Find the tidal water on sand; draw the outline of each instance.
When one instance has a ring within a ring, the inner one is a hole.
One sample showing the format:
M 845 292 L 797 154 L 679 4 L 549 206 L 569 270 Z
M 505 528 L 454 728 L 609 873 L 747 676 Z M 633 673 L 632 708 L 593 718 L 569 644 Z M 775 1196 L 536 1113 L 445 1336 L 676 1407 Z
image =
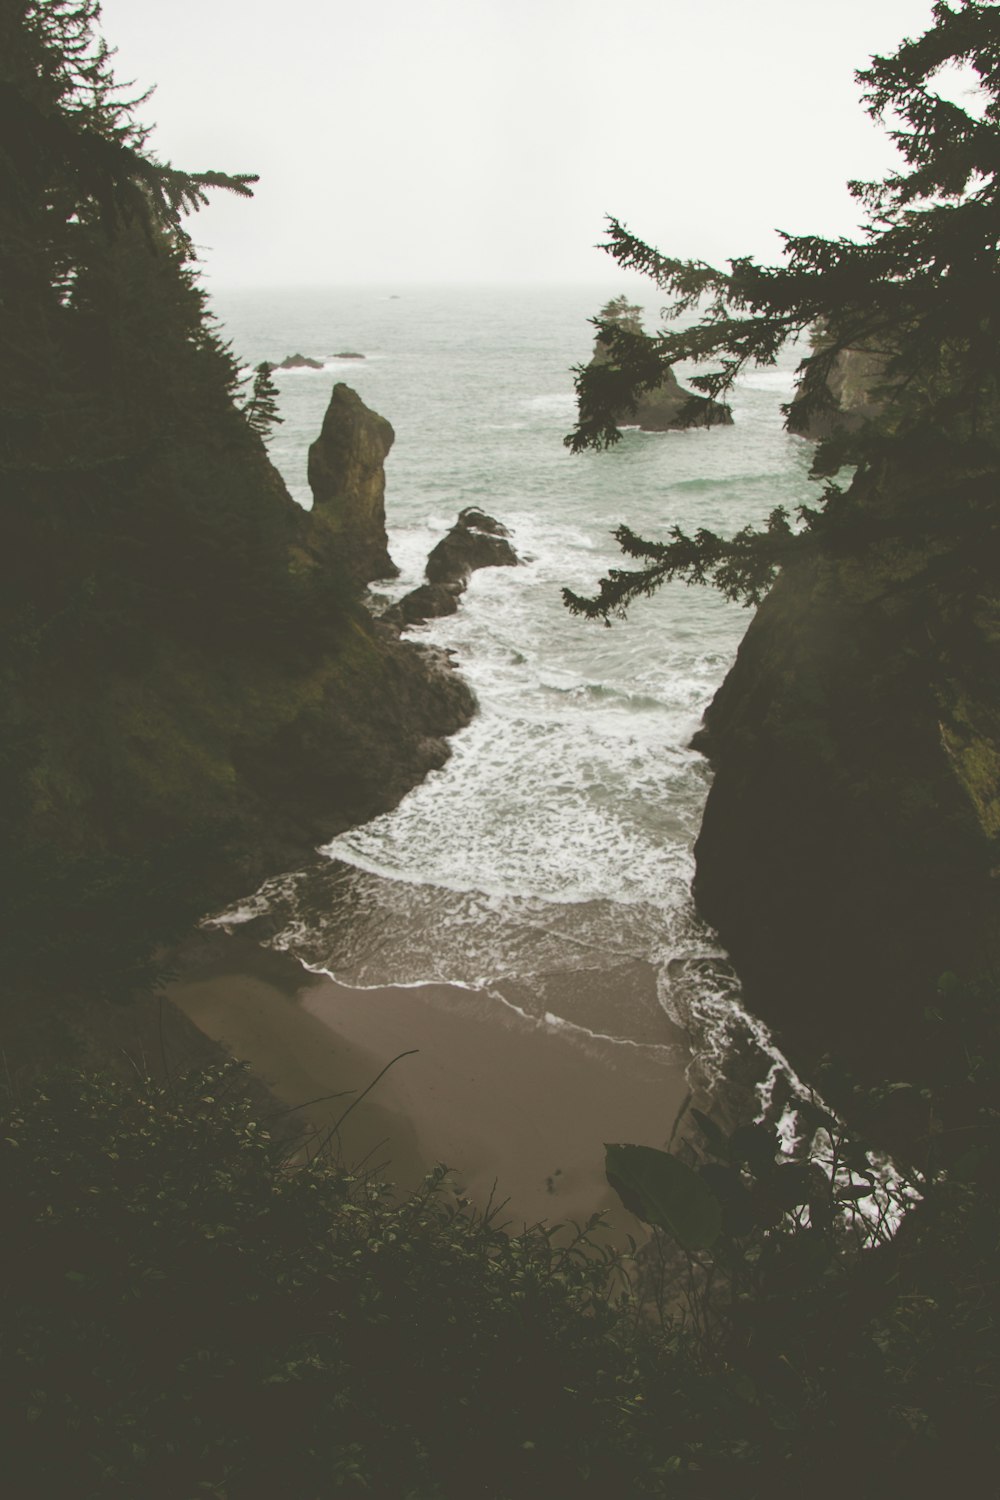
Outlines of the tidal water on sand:
M 611 452 L 574 457 L 562 445 L 575 411 L 571 367 L 589 358 L 593 332 L 587 321 L 619 286 L 591 288 L 343 290 L 217 294 L 214 305 L 238 356 L 249 364 L 298 352 L 322 362 L 322 368 L 277 373 L 283 422 L 269 450 L 296 499 L 307 505 L 306 457 L 335 381 L 346 381 L 396 428 L 396 442 L 386 466 L 389 548 L 403 575 L 391 587 L 375 586 L 375 605 L 397 598 L 420 582 L 426 554 L 466 505 L 478 504 L 508 526 L 523 566 L 477 572 L 456 616 L 417 628 L 414 636 L 448 648 L 480 699 L 478 716 L 452 743 L 452 757 L 390 813 L 333 840 L 313 867 L 274 879 L 230 915 L 230 921 L 268 910 L 275 941 L 310 967 L 358 988 L 446 981 L 473 989 L 582 1048 L 597 1048 L 624 1076 L 639 1057 L 687 1065 L 694 1085 L 704 1088 L 757 1050 L 756 1078 L 766 1078 L 773 1063 L 762 1031 L 742 1016 L 738 992 L 713 935 L 699 922 L 691 903 L 692 850 L 711 773 L 688 744 L 735 653 L 749 615 L 710 591 L 674 585 L 634 607 L 629 619 L 608 629 L 568 615 L 559 590 L 592 591 L 603 572 L 622 562 L 610 531 L 623 519 L 642 535 L 661 536 L 671 524 L 731 531 L 808 497 L 809 445 L 783 431 L 780 406 L 791 394 L 796 356 L 744 380 L 735 394 L 733 427 L 662 435 L 630 430 Z M 645 325 L 658 326 L 658 308 L 650 298 Z M 337 350 L 362 353 L 364 360 L 334 357 Z

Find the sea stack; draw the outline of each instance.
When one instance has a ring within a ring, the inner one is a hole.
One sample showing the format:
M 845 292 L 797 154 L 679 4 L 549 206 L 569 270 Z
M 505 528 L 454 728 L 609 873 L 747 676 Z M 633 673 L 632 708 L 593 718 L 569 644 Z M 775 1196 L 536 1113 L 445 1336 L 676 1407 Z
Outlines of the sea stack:
M 322 561 L 333 561 L 361 585 L 398 576 L 398 570 L 388 553 L 384 500 L 385 490 L 384 462 L 396 437 L 390 422 L 367 407 L 355 391 L 341 382 L 334 386 L 319 436 L 308 450 L 308 481 L 315 501 L 310 519 L 310 550 Z
M 457 612 L 462 595 L 468 586 L 473 571 L 486 567 L 519 565 L 521 561 L 510 541 L 508 529 L 496 519 L 473 505 L 461 511 L 453 527 L 432 550 L 428 557 L 425 570 L 426 582 L 408 594 L 382 616 L 383 620 L 398 629 Z
M 615 415 L 617 422 L 637 426 L 644 431 L 663 431 L 720 425 L 732 425 L 733 419 L 729 407 L 706 397 L 701 397 L 681 386 L 671 367 L 666 367 L 663 377 L 656 388 L 639 396 L 634 411 L 623 409 Z M 607 303 L 598 316 L 628 333 L 642 334 L 641 309 L 621 295 Z M 598 333 L 590 365 L 607 364 L 612 361 L 611 340 Z

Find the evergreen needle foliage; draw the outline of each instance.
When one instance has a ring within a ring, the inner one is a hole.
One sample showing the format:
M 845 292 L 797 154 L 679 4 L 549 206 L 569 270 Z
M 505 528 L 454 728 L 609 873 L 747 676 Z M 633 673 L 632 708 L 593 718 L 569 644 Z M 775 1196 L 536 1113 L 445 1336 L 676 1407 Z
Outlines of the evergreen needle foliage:
M 278 392 L 271 375 L 272 367 L 266 360 L 256 367 L 250 397 L 241 409 L 252 431 L 266 441 L 273 427 L 284 420 L 278 413 Z
M 887 123 L 904 165 L 879 182 L 851 182 L 850 189 L 866 215 L 860 240 L 784 235 L 785 264 L 763 267 L 748 257 L 731 260 L 728 270 L 663 255 L 612 218 L 606 249 L 624 269 L 642 272 L 669 298 L 665 319 L 701 311 L 693 326 L 646 336 L 607 308 L 596 326 L 611 355 L 609 362 L 577 371 L 579 422 L 566 441 L 573 451 L 608 448 L 620 439 L 615 415 L 661 379 L 662 367 L 686 360 L 709 366 L 690 381 L 702 394 L 721 401 L 746 367 L 772 364 L 787 341 L 820 327 L 824 334 L 800 368 L 799 419 L 832 408 L 829 377 L 841 352 L 860 348 L 884 356 L 885 415 L 848 436 L 841 432 L 819 446 L 814 473 L 829 476 L 846 464 L 878 476 L 904 458 L 916 470 L 996 474 L 999 439 L 998 382 L 1000 375 L 1000 8 L 979 0 L 937 1 L 930 29 L 857 74 L 871 118 Z M 624 526 L 616 534 L 625 551 L 645 564 L 636 570 L 612 570 L 593 599 L 563 591 L 571 611 L 608 621 L 671 578 L 716 585 L 729 598 L 757 604 L 788 557 L 812 549 L 855 544 L 863 525 L 831 484 L 814 508 L 801 507 L 795 524 L 779 509 L 762 528 L 726 538 L 704 529 L 691 536 L 674 527 L 667 542 L 644 541 Z M 937 75 L 959 65 L 974 79 L 976 99 L 967 110 L 935 90 Z
M 154 156 L 136 116 L 146 97 L 116 82 L 96 0 L 0 0 L 0 825 L 5 855 L 0 881 L 7 920 L 0 935 L 0 990 L 50 982 L 58 989 L 97 981 L 118 994 L 149 973 L 152 950 L 203 911 L 234 847 L 252 842 L 233 758 L 254 762 L 253 736 L 240 731 L 235 681 L 259 696 L 250 712 L 260 723 L 294 715 L 264 675 L 299 683 L 345 634 L 349 603 L 343 581 L 294 550 L 300 516 L 237 405 L 240 369 L 210 317 L 182 217 L 218 187 L 248 197 L 251 175 L 182 171 Z M 259 435 L 278 420 L 272 390 L 262 375 L 248 417 Z M 227 726 L 212 722 L 216 704 L 231 693 Z

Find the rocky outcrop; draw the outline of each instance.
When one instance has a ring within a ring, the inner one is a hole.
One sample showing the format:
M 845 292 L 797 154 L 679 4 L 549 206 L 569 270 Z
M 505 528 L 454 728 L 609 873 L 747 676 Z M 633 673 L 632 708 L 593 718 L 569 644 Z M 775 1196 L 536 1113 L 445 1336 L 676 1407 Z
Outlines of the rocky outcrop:
M 418 586 L 384 614 L 381 619 L 402 629 L 429 619 L 445 617 L 457 612 L 466 586 L 464 583 L 448 582 L 433 584 L 428 583 Z
M 1000 549 L 986 522 L 991 486 L 981 478 L 937 477 L 915 471 L 855 485 L 847 497 L 841 544 L 787 566 L 753 620 L 730 673 L 709 709 L 697 741 L 716 770 L 696 848 L 695 896 L 702 914 L 716 927 L 742 978 L 750 1004 L 776 1026 L 787 1047 L 806 1065 L 831 1049 L 872 1078 L 913 1076 L 905 1067 L 926 1065 L 923 1014 L 942 972 L 974 973 L 996 962 L 1000 949 Z
M 615 415 L 618 424 L 635 425 L 645 431 L 663 431 L 733 424 L 731 410 L 727 405 L 697 395 L 681 386 L 672 368 L 666 367 L 663 377 L 654 389 L 639 396 L 634 411 L 624 408 Z M 628 332 L 643 333 L 639 309 L 622 297 L 608 303 L 600 315 Z M 612 358 L 610 341 L 598 333 L 590 365 L 608 364 Z
M 319 370 L 325 368 L 322 361 L 297 353 L 285 357 L 279 364 L 268 366 L 272 369 L 291 370 L 304 368 Z
M 308 481 L 315 501 L 308 526 L 308 548 L 320 563 L 341 569 L 358 585 L 399 575 L 389 555 L 385 519 L 385 486 L 384 463 L 396 435 L 388 421 L 368 408 L 354 390 L 340 382 L 333 389 L 320 434 L 308 452 Z
M 413 624 L 455 613 L 473 571 L 486 567 L 519 565 L 520 561 L 509 539 L 510 533 L 499 521 L 475 507 L 467 507 L 460 513 L 454 526 L 429 554 L 425 571 L 428 582 L 409 593 L 381 617 L 386 623 L 401 629 Z
M 362 353 L 351 351 L 339 351 L 332 356 L 335 359 L 359 360 L 363 360 L 367 357 Z
M 840 351 L 835 358 L 826 382 L 831 404 L 809 409 L 803 401 L 800 389 L 790 404 L 787 424 L 789 432 L 816 441 L 826 439 L 836 432 L 854 432 L 883 413 L 885 402 L 872 394 L 884 380 L 887 358 L 884 353 L 862 348 L 849 348 Z
M 510 534 L 505 526 L 476 507 L 468 507 L 461 511 L 455 524 L 428 556 L 425 575 L 431 584 L 467 584 L 472 572 L 485 567 L 518 565 L 519 560 L 508 538 Z
M 93 490 L 77 482 L 72 505 L 23 501 L 6 516 L 9 597 L 16 552 L 26 618 L 53 599 L 70 621 L 63 633 L 20 657 L 5 686 L 4 721 L 23 729 L 24 757 L 1 766 L 7 865 L 19 878 L 4 891 L 8 915 L 0 945 L 0 981 L 27 994 L 121 993 L 156 969 L 154 953 L 204 913 L 251 891 L 261 879 L 308 859 L 319 842 L 390 807 L 448 755 L 447 737 L 468 722 L 476 708 L 473 693 L 443 655 L 378 628 L 362 605 L 360 579 L 387 570 L 382 514 L 382 464 L 393 430 L 342 386 L 336 391 L 312 467 L 324 480 L 314 514 L 294 503 L 260 442 L 221 387 L 170 387 L 161 434 L 143 464 L 100 479 L 103 510 L 88 514 Z M 71 602 L 99 567 L 102 610 L 113 609 L 113 632 L 100 610 L 70 617 Z M 345 546 L 359 573 L 340 576 Z
M 316 674 L 311 691 L 269 736 L 250 735 L 239 746 L 234 760 L 240 777 L 266 810 L 267 835 L 254 876 L 262 877 L 312 851 L 316 844 L 395 806 L 429 771 L 440 768 L 450 756 L 447 737 L 470 722 L 476 708 L 476 697 L 444 651 L 392 638 L 379 630 L 361 611 L 339 653 Z M 275 834 L 287 841 L 287 853 L 275 861 Z
M 637 424 L 641 430 L 655 432 L 724 425 L 732 425 L 733 419 L 729 406 L 696 395 L 681 386 L 672 369 L 668 367 L 664 378 L 654 390 L 639 397 L 634 415 L 623 411 L 619 420 L 627 424 Z

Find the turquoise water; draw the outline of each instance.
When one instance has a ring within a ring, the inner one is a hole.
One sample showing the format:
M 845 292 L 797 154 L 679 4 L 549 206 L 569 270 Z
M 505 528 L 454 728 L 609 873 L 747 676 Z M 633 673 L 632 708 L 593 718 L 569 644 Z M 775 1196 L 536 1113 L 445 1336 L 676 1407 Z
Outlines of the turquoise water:
M 747 612 L 708 591 L 675 585 L 635 607 L 628 621 L 608 628 L 571 617 L 560 602 L 562 585 L 585 593 L 621 558 L 609 532 L 622 520 L 649 537 L 676 523 L 730 531 L 809 498 L 810 446 L 783 431 L 779 404 L 791 394 L 796 355 L 745 380 L 734 395 L 734 427 L 663 435 L 630 431 L 612 452 L 572 457 L 561 442 L 575 416 L 571 366 L 589 359 L 593 334 L 587 320 L 620 286 L 593 288 L 324 290 L 218 294 L 214 304 L 237 353 L 248 365 L 298 352 L 325 361 L 322 371 L 275 372 L 283 418 L 269 449 L 294 498 L 307 505 L 306 449 L 318 432 L 333 383 L 344 380 L 393 424 L 397 439 L 386 466 L 389 548 L 403 575 L 372 598 L 376 608 L 420 582 L 425 556 L 465 505 L 478 504 L 507 524 L 525 566 L 477 573 L 457 617 L 418 628 L 414 636 L 449 647 L 479 696 L 480 714 L 453 742 L 453 757 L 390 813 L 333 841 L 321 870 L 272 882 L 246 912 L 268 903 L 285 921 L 280 941 L 310 965 L 358 986 L 445 980 L 478 987 L 550 1024 L 646 1048 L 677 1049 L 665 1019 L 687 1028 L 692 1053 L 723 1068 L 740 999 L 691 903 L 692 850 L 708 785 L 708 767 L 688 746 L 706 705 L 728 669 L 749 619 Z M 583 1023 L 572 975 L 603 978 L 607 1004 Z M 656 975 L 655 1006 L 637 997 L 624 977 L 639 962 Z M 331 358 L 344 348 L 365 354 L 364 361 Z M 657 326 L 656 302 L 649 300 L 645 324 Z

